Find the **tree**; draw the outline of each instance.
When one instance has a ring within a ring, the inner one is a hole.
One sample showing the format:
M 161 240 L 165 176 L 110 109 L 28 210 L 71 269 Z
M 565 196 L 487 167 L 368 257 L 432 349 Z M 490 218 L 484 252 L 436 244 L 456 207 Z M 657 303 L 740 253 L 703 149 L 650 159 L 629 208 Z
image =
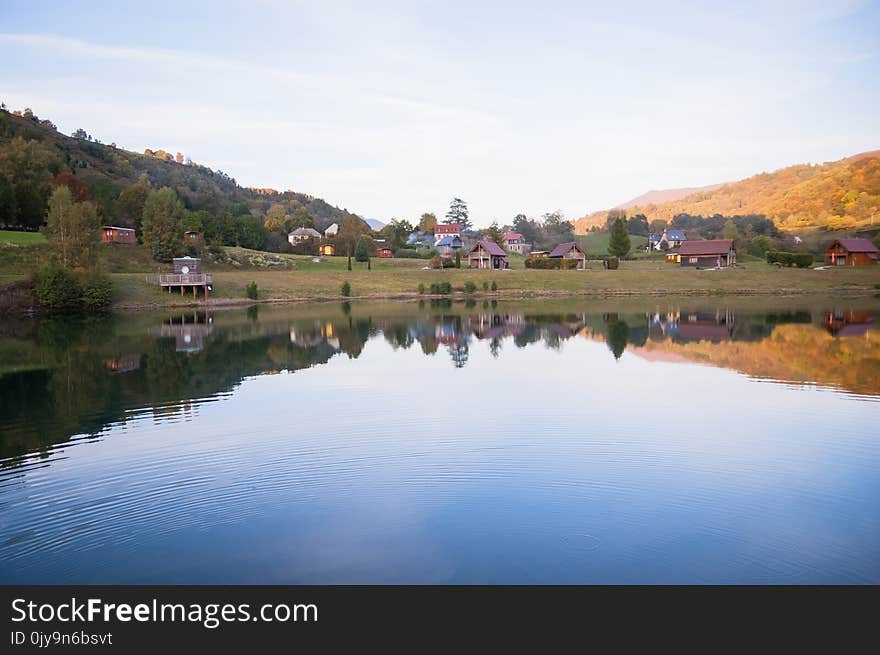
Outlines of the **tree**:
M 631 241 L 623 218 L 618 217 L 612 225 L 609 241 L 608 250 L 609 254 L 622 258 L 629 254 L 631 247 Z
M 627 227 L 629 234 L 648 237 L 650 230 L 648 223 L 647 218 L 644 214 L 636 214 L 628 219 L 627 223 Z
M 6 226 L 10 226 L 18 224 L 18 208 L 13 187 L 4 175 L 0 175 L 0 225 Z
M 513 230 L 523 235 L 526 243 L 537 244 L 541 236 L 541 226 L 537 221 L 530 219 L 524 214 L 518 214 L 514 217 L 512 225 Z
M 355 260 L 360 263 L 363 263 L 369 261 L 369 250 L 367 244 L 365 240 L 359 240 L 356 245 L 354 252 Z
M 401 219 L 393 219 L 381 230 L 381 234 L 389 241 L 389 246 L 395 250 L 404 246 L 409 236 L 414 230 L 413 226 L 408 221 Z
M 666 229 L 668 224 L 666 220 L 656 219 L 650 222 L 650 233 L 657 235 L 661 235 Z
M 421 215 L 418 226 L 418 230 L 425 233 L 429 233 L 433 234 L 437 221 L 436 215 L 427 211 Z
M 289 218 L 287 224 L 287 229 L 291 230 L 302 227 L 303 228 L 314 228 L 314 218 L 304 207 L 300 206 L 295 209 L 293 213 Z
M 92 199 L 88 188 L 81 178 L 76 176 L 69 172 L 63 172 L 56 175 L 52 183 L 54 187 L 65 185 L 70 189 L 73 196 L 74 202 L 84 202 Z
M 267 217 L 264 224 L 265 229 L 271 232 L 283 232 L 287 230 L 286 224 L 287 218 L 287 212 L 283 205 L 277 204 L 273 204 L 269 209 L 267 213 Z
M 625 222 L 627 217 L 625 210 L 619 209 L 612 209 L 607 213 L 606 222 L 606 230 L 609 231 L 611 230 L 615 222 L 619 219 Z
M 724 239 L 730 239 L 735 241 L 739 239 L 740 235 L 735 223 L 732 219 L 728 219 L 725 223 L 722 231 L 722 235 Z
M 348 254 L 353 254 L 356 245 L 358 241 L 370 235 L 372 231 L 370 227 L 360 218 L 352 214 L 348 214 L 341 220 L 337 234 L 334 240 L 337 248 L 337 252 Z
M 566 242 L 573 241 L 574 239 L 573 225 L 570 221 L 566 220 L 562 211 L 557 211 L 545 213 L 542 217 L 542 223 L 541 227 L 543 234 L 544 243 L 548 246 Z
M 116 202 L 116 212 L 122 224 L 133 227 L 140 233 L 142 225 L 143 213 L 145 202 L 150 189 L 149 184 L 149 180 L 145 179 L 131 185 L 122 191 L 119 195 Z
M 491 225 L 487 228 L 483 230 L 482 234 L 484 238 L 488 239 L 495 243 L 500 245 L 502 241 L 502 237 L 503 233 L 497 221 L 493 221 Z
M 468 208 L 466 202 L 459 198 L 453 198 L 445 217 L 444 223 L 449 224 L 458 224 L 462 231 L 470 229 L 471 223 L 469 219 Z
M 150 249 L 153 258 L 159 261 L 169 261 L 181 251 L 181 227 L 180 222 L 184 215 L 184 209 L 175 191 L 167 187 L 157 190 L 151 190 L 146 197 L 143 211 L 142 230 L 142 239 L 145 246 Z
M 53 168 L 57 173 L 58 163 L 57 156 L 35 140 L 28 141 L 17 135 L 0 150 L 0 175 L 4 175 L 13 188 L 17 210 L 18 225 L 33 229 L 42 225 L 46 217 L 47 202 L 52 190 L 51 183 Z
M 99 219 L 95 206 L 90 202 L 74 203 L 73 195 L 67 186 L 60 186 L 55 189 L 50 198 L 46 225 L 43 229 L 52 250 L 55 260 L 65 269 L 88 269 L 93 267 L 96 260 L 96 249 L 99 243 Z

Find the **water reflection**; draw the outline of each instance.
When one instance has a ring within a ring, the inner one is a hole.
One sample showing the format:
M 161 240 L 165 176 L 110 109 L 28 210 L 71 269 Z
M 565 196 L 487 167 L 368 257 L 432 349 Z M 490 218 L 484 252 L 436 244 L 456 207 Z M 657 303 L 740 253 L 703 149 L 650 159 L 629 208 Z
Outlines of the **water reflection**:
M 4 323 L 0 343 L 4 357 L 0 371 L 0 457 L 7 458 L 41 449 L 80 433 L 97 434 L 109 423 L 124 422 L 129 411 L 143 407 L 159 408 L 158 415 L 170 415 L 189 400 L 229 393 L 247 377 L 282 372 L 294 372 L 325 364 L 338 355 L 358 359 L 370 339 L 382 338 L 396 351 L 418 347 L 426 357 L 445 352 L 453 368 L 466 368 L 474 343 L 486 343 L 493 358 L 503 357 L 505 344 L 520 349 L 539 344 L 549 350 L 561 350 L 565 341 L 583 338 L 605 342 L 612 357 L 619 360 L 627 351 L 649 361 L 697 362 L 733 369 L 755 377 L 794 382 L 811 382 L 865 395 L 880 395 L 880 343 L 872 309 L 845 307 L 752 312 L 721 305 L 713 308 L 680 305 L 646 311 L 545 311 L 542 304 L 521 306 L 484 301 L 477 307 L 441 300 L 372 312 L 369 306 L 324 306 L 307 312 L 253 307 L 240 311 L 217 312 L 189 311 L 158 317 L 151 315 L 94 320 L 60 318 Z

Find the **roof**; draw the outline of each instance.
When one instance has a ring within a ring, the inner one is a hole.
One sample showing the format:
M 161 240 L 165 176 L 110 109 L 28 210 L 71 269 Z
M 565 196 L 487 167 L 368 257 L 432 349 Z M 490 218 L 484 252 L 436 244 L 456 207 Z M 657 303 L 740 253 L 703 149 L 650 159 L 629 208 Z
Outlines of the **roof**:
M 502 241 L 519 240 L 524 240 L 524 236 L 520 233 L 514 232 L 507 232 L 502 235 Z
M 585 254 L 582 248 L 578 243 L 573 241 L 574 242 L 568 242 L 562 243 L 558 245 L 550 252 L 549 257 L 563 257 L 567 253 L 573 248 L 575 248 L 581 252 Z
M 294 235 L 305 235 L 318 237 L 322 235 L 313 228 L 305 228 L 301 227 L 294 230 L 289 234 Z
M 685 241 L 680 245 L 679 254 L 682 256 L 705 256 L 722 254 L 726 254 L 733 249 L 733 240 L 727 239 L 721 239 L 717 240 L 695 240 Z
M 333 223 L 330 225 L 324 230 L 325 234 L 327 233 L 334 232 L 338 232 L 338 225 L 337 223 Z
M 461 230 L 459 224 L 455 223 L 456 224 L 437 224 L 434 229 L 435 229 L 435 235 L 444 234 L 460 234 Z
M 492 256 L 497 256 L 506 257 L 507 253 L 497 244 L 490 240 L 480 240 L 470 248 L 469 253 L 473 252 L 481 246 Z
M 461 239 L 456 235 L 446 236 L 439 239 L 435 244 L 437 246 L 451 246 L 457 240 L 461 243 Z
M 110 229 L 126 231 L 130 231 L 135 232 L 134 228 L 123 227 L 117 226 L 111 226 L 107 225 L 102 227 L 101 229 L 107 230 L 105 229 Z
M 686 238 L 685 231 L 678 229 L 667 229 L 665 232 L 668 241 L 669 240 L 684 241 Z
M 837 244 L 839 244 L 848 251 L 851 252 L 878 253 L 880 250 L 872 242 L 867 239 L 861 238 L 844 238 L 842 239 L 837 239 L 827 247 L 830 248 Z

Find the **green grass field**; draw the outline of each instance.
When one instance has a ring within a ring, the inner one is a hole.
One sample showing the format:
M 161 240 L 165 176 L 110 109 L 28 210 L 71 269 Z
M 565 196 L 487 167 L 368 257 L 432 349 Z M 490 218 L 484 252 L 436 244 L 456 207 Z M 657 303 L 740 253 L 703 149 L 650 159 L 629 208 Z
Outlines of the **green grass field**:
M 0 230 L 0 244 L 10 244 L 18 246 L 27 246 L 47 243 L 44 235 L 38 232 L 24 232 L 18 231 Z
M 610 233 L 606 232 L 592 232 L 585 235 L 579 235 L 575 237 L 586 252 L 591 255 L 608 255 L 608 246 L 610 237 Z M 644 255 L 644 249 L 647 242 L 647 238 L 642 236 L 630 235 L 630 239 L 632 247 L 630 254 L 633 256 Z

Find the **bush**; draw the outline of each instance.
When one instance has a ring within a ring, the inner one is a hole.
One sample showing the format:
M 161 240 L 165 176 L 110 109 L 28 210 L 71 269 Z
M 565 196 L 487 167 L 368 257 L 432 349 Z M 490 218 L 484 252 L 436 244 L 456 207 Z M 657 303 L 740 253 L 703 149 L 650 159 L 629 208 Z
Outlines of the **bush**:
M 64 312 L 77 310 L 81 308 L 82 290 L 74 274 L 68 270 L 55 265 L 50 265 L 39 272 L 36 277 L 35 293 L 37 301 L 42 307 L 51 311 Z
M 617 270 L 619 267 L 619 258 L 612 256 L 605 259 L 605 267 L 609 270 Z
M 417 259 L 422 257 L 418 250 L 414 249 L 402 248 L 395 253 L 395 257 L 400 258 L 410 258 Z
M 349 297 L 351 294 L 351 287 L 350 282 L 346 281 L 341 284 L 340 290 L 340 294 L 344 297 Z
M 360 263 L 366 263 L 369 259 L 369 249 L 367 245 L 364 241 L 359 241 L 356 246 L 354 254 L 355 256 L 355 260 Z
M 429 262 L 429 267 L 436 269 L 452 268 L 454 265 L 454 261 L 450 258 L 443 258 L 438 255 L 434 255 Z
M 471 281 L 467 281 L 465 284 L 464 289 L 466 293 L 473 293 L 476 291 L 477 287 L 475 283 Z
M 545 257 L 543 258 L 529 258 L 525 260 L 525 264 L 526 268 L 539 269 L 551 269 L 572 270 L 577 268 L 578 260 L 574 259 L 560 258 L 551 258 Z
M 494 292 L 498 290 L 498 286 L 496 282 L 494 280 L 491 285 L 491 290 Z
M 483 281 L 482 285 L 483 291 L 488 291 L 489 289 L 489 285 L 488 281 Z
M 255 281 L 251 281 L 246 288 L 246 297 L 250 299 L 257 299 L 258 295 L 258 290 L 257 285 Z
M 82 290 L 81 301 L 83 308 L 87 310 L 96 311 L 106 309 L 112 303 L 112 282 L 109 276 L 100 273 L 94 272 L 85 276 L 81 285 Z
M 812 265 L 813 261 L 813 254 L 805 253 L 794 253 L 778 251 L 768 251 L 766 255 L 767 263 L 790 267 L 795 266 L 801 268 L 806 268 Z
M 441 295 L 450 294 L 452 291 L 452 287 L 450 282 L 446 281 L 445 282 L 433 283 L 430 286 L 430 293 L 433 295 Z
M 422 283 L 421 282 L 418 286 L 418 293 L 420 294 L 424 294 L 425 292 L 425 285 Z

